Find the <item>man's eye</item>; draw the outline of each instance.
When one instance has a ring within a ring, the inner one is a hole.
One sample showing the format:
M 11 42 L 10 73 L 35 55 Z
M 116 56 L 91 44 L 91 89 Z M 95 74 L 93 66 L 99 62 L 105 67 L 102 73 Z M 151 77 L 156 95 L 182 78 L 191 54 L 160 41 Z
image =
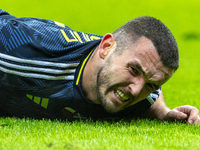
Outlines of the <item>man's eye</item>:
M 132 70 L 135 75 L 139 74 L 138 73 L 138 72 L 135 68 L 131 67 Z

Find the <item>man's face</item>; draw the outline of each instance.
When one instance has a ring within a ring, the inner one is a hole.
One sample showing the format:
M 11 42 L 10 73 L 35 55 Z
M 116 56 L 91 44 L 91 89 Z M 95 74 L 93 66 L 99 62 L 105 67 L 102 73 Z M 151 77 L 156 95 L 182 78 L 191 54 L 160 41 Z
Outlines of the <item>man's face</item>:
M 151 93 L 156 90 L 170 78 L 173 74 L 173 70 L 168 68 L 163 65 L 157 52 L 153 44 L 148 38 L 142 37 L 134 44 L 128 49 L 123 51 L 122 55 L 115 55 L 114 50 L 108 55 L 104 65 L 101 68 L 98 73 L 97 80 L 97 93 L 98 99 L 101 104 L 108 112 L 115 113 L 144 99 Z

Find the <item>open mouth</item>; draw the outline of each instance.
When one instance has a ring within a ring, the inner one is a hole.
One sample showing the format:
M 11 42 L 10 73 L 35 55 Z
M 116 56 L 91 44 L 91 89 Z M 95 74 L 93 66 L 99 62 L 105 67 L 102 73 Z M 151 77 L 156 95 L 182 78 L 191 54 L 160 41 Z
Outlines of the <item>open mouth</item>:
M 114 92 L 117 97 L 122 101 L 124 102 L 125 101 L 129 100 L 129 97 L 124 94 L 121 90 L 117 89 L 115 89 Z

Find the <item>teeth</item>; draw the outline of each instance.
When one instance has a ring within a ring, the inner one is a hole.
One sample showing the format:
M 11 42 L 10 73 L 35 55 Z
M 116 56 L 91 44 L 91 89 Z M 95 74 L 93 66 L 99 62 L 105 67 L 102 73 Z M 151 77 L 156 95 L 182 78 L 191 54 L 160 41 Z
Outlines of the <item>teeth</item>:
M 117 97 L 122 101 L 128 100 L 129 98 L 129 97 L 124 95 L 124 93 L 120 90 L 118 89 L 114 91 Z

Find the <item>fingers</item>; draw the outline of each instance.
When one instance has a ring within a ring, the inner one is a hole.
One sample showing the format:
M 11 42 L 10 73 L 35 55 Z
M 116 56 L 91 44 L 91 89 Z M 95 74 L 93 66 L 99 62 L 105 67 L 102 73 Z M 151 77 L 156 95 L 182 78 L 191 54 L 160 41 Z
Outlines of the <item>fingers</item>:
M 200 117 L 198 116 L 196 120 L 191 124 L 196 125 L 200 124 Z
M 165 116 L 163 120 L 173 121 L 176 120 L 178 121 L 187 120 L 188 123 L 194 125 L 200 124 L 199 110 L 196 108 L 192 106 L 188 105 L 183 105 L 185 106 L 181 106 L 173 109 L 168 112 Z
M 167 120 L 171 121 L 178 120 L 179 121 L 184 120 L 188 118 L 188 115 L 182 112 L 175 109 L 174 109 L 170 111 L 166 114 L 164 121 L 165 120 Z
M 200 124 L 199 111 L 198 109 L 192 106 L 188 105 L 183 105 L 185 106 L 181 106 L 174 109 L 181 112 L 182 112 L 186 114 L 187 114 L 188 117 L 187 122 L 190 124 L 197 125 L 195 124 Z
M 200 124 L 199 111 L 197 108 L 193 107 L 191 107 L 190 110 L 190 114 L 187 121 L 188 121 L 189 124 Z

